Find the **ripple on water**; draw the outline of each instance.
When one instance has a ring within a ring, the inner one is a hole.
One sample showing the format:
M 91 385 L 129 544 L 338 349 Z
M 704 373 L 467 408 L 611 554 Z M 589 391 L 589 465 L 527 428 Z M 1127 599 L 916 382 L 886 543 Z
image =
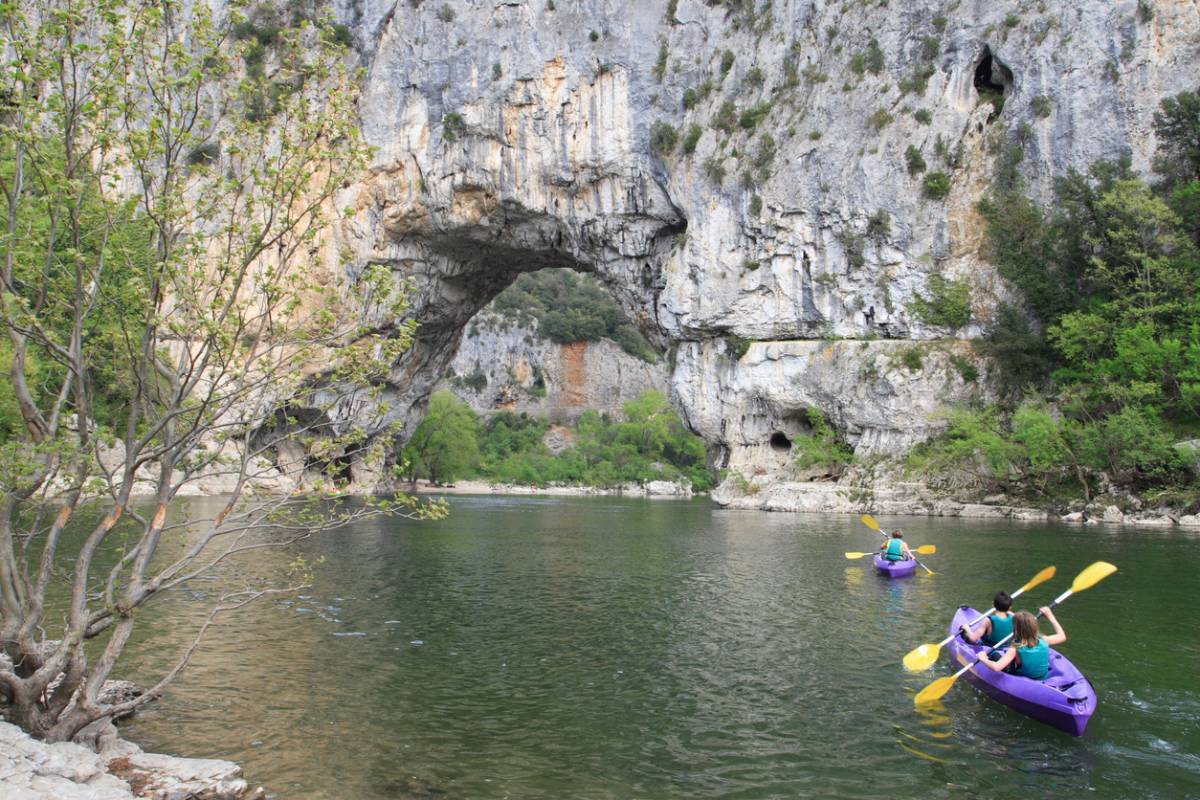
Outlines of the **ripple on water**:
M 844 798 L 1041 796 L 1115 798 L 1200 796 L 1200 691 L 1178 676 L 1200 673 L 1198 649 L 1172 650 L 1170 670 L 1160 651 L 1111 636 L 1115 616 L 1099 587 L 1061 610 L 1074 656 L 1100 689 L 1101 706 L 1085 739 L 1071 739 L 991 701 L 962 680 L 940 706 L 918 711 L 911 702 L 916 691 L 951 668 L 946 659 L 929 672 L 909 676 L 898 665 L 902 654 L 920 642 L 938 639 L 954 606 L 984 601 L 1000 584 L 1015 586 L 1049 562 L 1067 573 L 1086 558 L 1106 557 L 1122 566 L 1121 576 L 1168 570 L 1181 559 L 1170 538 L 1093 540 L 1075 529 L 910 520 L 909 535 L 939 545 L 939 576 L 892 582 L 844 559 L 843 550 L 867 548 L 858 521 L 835 517 L 713 513 L 704 504 L 467 497 L 444 523 L 371 523 L 303 546 L 326 560 L 313 591 L 290 602 L 266 604 L 217 629 L 165 703 L 153 706 L 128 725 L 132 737 L 151 748 L 242 760 L 249 778 L 298 800 L 429 798 Z M 1139 618 L 1138 641 L 1172 641 L 1171 622 Z M 1147 608 L 1177 600 L 1167 580 L 1140 586 Z M 168 663 L 169 654 L 134 648 L 146 675 Z M 187 614 L 201 619 L 203 603 L 171 597 Z M 160 631 L 171 636 L 178 618 L 163 618 Z M 1123 591 L 1117 576 L 1104 591 Z

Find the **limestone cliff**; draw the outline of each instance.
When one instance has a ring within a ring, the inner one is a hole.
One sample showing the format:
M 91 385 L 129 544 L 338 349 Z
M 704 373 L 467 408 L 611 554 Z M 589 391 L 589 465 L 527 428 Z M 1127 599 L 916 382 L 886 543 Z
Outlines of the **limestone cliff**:
M 382 264 L 416 281 L 419 342 L 397 365 L 381 398 L 344 403 L 344 418 L 371 425 L 413 418 L 454 355 L 467 322 L 521 272 L 563 266 L 597 274 L 650 339 L 669 351 L 672 397 L 689 423 L 712 444 L 720 465 L 786 472 L 785 439 L 805 434 L 804 410 L 818 407 L 861 453 L 893 453 L 932 431 L 938 406 L 988 393 L 987 371 L 969 381 L 960 366 L 1007 288 L 980 255 L 981 225 L 975 210 L 1007 145 L 1021 144 L 1021 176 L 1045 197 L 1055 177 L 1098 160 L 1129 156 L 1140 171 L 1149 168 L 1152 114 L 1161 98 L 1193 87 L 1200 59 L 1200 5 L 1179 0 L 1080 0 L 1076 2 L 827 2 L 820 0 L 745 2 L 568 0 L 356 0 L 336 6 L 366 70 L 362 128 L 377 150 L 370 172 L 341 199 L 355 212 L 337 231 L 339 250 L 353 254 L 348 283 L 368 265 Z M 913 312 L 935 275 L 969 284 L 972 319 L 956 328 L 938 327 Z M 945 172 L 948 192 L 925 188 L 926 175 Z
M 623 351 L 618 345 L 609 340 L 557 343 L 541 336 L 535 319 L 523 324 L 486 309 L 472 320 L 451 364 L 444 385 L 481 415 L 503 410 L 550 418 L 557 422 L 574 422 L 586 410 L 619 414 L 625 404 L 647 391 L 669 392 L 667 365 L 644 361 Z

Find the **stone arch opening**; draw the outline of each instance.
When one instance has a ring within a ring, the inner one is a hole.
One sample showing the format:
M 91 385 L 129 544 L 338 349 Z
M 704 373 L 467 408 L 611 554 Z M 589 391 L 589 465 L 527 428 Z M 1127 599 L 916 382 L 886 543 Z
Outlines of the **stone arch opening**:
M 995 57 L 989 47 L 985 45 L 974 73 L 973 83 L 981 103 L 992 103 L 993 111 L 988 118 L 988 122 L 994 121 L 1002 112 L 1005 100 L 1013 85 L 1013 72 Z
M 519 273 L 466 322 L 453 356 L 447 363 L 439 388 L 448 389 L 482 416 L 508 410 L 572 424 L 587 410 L 621 415 L 624 405 L 649 390 L 669 394 L 668 362 L 645 318 L 635 318 L 615 287 L 589 270 L 573 265 L 566 267 L 548 267 Z M 639 284 L 653 271 L 649 261 L 638 264 Z
M 775 431 L 771 436 L 769 442 L 770 446 L 773 451 L 783 453 L 790 452 L 792 445 L 792 441 L 787 435 L 779 431 Z

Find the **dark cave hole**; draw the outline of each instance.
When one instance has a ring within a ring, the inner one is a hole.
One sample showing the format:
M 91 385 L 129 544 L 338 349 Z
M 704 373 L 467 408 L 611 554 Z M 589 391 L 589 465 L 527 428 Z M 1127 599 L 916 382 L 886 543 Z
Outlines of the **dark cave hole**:
M 1013 74 L 1004 64 L 994 58 L 989 48 L 985 46 L 981 59 L 975 70 L 974 77 L 974 86 L 977 91 L 980 103 L 989 102 L 993 105 L 993 112 L 989 117 L 989 122 L 995 119 L 1002 111 L 1007 90 L 1013 85 Z
M 774 451 L 781 452 L 786 452 L 790 451 L 792 444 L 791 440 L 782 432 L 774 432 L 770 439 L 770 446 Z

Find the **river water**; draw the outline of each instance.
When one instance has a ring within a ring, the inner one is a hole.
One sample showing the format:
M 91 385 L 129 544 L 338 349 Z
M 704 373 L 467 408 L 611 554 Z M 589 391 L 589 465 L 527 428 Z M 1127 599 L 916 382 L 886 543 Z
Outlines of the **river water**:
M 374 521 L 306 542 L 304 553 L 323 557 L 314 587 L 300 598 L 267 600 L 223 621 L 165 699 L 123 726 L 127 735 L 149 750 L 237 760 L 250 780 L 285 798 L 844 798 L 1054 796 L 1066 798 L 1178 798 L 1200 796 L 1200 647 L 1194 602 L 1200 593 L 1200 536 L 1171 532 L 911 518 L 880 520 L 905 526 L 909 543 L 939 546 L 927 562 L 938 575 L 890 581 L 842 552 L 875 547 L 876 537 L 853 517 L 722 511 L 705 502 L 600 498 L 453 497 L 451 518 L 438 522 Z M 934 671 L 907 676 L 899 663 L 903 653 L 922 642 L 940 640 L 958 603 L 986 607 L 996 588 L 1014 589 L 1050 563 L 1060 576 L 1018 600 L 1018 608 L 1044 604 L 1065 589 L 1079 570 L 1098 558 L 1118 564 L 1118 574 L 1065 602 L 1058 613 L 1070 637 L 1063 649 L 1097 686 L 1100 706 L 1085 736 L 1077 740 L 990 701 L 962 679 L 936 710 L 917 713 L 910 699 L 924 684 L 950 671 L 946 655 Z M 146 641 L 182 647 L 216 585 L 202 582 L 148 609 L 124 672 L 148 680 L 169 656 Z M 228 572 L 219 580 L 249 582 L 278 573 L 285 556 L 265 552 L 255 564 Z

